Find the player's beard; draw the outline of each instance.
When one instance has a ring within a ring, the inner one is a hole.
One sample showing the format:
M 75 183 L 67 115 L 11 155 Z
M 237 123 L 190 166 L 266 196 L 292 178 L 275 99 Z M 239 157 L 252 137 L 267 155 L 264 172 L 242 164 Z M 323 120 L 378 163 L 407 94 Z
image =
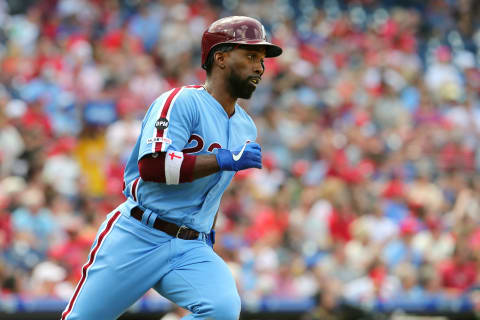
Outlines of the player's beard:
M 249 99 L 252 95 L 256 88 L 250 81 L 252 77 L 248 77 L 243 80 L 240 75 L 234 70 L 232 70 L 228 78 L 229 90 L 232 96 L 243 99 Z

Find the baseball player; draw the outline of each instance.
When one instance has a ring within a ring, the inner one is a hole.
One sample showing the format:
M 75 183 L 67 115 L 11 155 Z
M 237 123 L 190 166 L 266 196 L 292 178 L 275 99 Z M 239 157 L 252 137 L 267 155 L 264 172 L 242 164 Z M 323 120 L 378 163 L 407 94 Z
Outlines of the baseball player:
M 159 96 L 150 107 L 142 123 L 142 130 L 125 169 L 125 195 L 128 199 L 109 214 L 99 230 L 86 263 L 82 269 L 82 275 L 72 297 L 62 315 L 62 320 L 102 320 L 115 319 L 151 288 L 192 313 L 182 319 L 235 320 L 239 318 L 241 304 L 234 280 L 226 264 L 212 249 L 214 240 L 212 229 L 221 197 L 236 171 L 252 168 L 261 168 L 261 148 L 255 141 L 258 132 L 251 118 L 236 102 L 238 98 L 250 99 L 264 72 L 263 58 L 280 56 L 281 48 L 267 41 L 263 24 L 249 17 L 235 16 L 217 20 L 204 33 L 202 39 L 202 66 L 207 72 L 206 84 L 175 88 Z

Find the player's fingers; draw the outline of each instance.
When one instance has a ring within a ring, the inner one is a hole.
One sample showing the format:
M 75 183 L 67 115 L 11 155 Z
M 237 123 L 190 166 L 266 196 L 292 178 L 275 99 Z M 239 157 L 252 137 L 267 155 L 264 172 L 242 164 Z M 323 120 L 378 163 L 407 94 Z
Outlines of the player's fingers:
M 261 151 L 261 147 L 258 143 L 252 142 L 251 142 L 247 144 L 247 148 L 250 150 L 257 150 Z
M 261 159 L 257 158 L 249 158 L 244 164 L 244 165 L 243 169 L 252 168 L 261 168 L 262 166 L 262 164 Z
M 253 167 L 256 168 L 261 169 L 262 167 L 262 162 L 261 161 L 257 161 L 257 163 L 256 161 Z
M 253 150 L 255 151 L 249 151 L 245 154 L 246 156 L 247 157 L 251 159 L 258 160 L 256 161 L 261 160 L 261 152 L 257 150 Z
M 256 154 L 257 154 L 261 153 L 260 149 L 254 148 L 251 148 L 244 150 L 249 153 Z

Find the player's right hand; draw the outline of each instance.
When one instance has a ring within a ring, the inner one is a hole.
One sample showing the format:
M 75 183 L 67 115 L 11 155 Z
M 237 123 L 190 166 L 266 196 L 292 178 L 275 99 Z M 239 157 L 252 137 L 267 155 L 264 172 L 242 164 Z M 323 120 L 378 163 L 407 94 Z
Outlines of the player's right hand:
M 226 171 L 237 171 L 250 168 L 262 168 L 262 161 L 261 148 L 259 144 L 254 142 L 246 142 L 240 150 L 232 151 L 225 149 L 218 149 L 216 156 L 217 162 L 221 170 Z

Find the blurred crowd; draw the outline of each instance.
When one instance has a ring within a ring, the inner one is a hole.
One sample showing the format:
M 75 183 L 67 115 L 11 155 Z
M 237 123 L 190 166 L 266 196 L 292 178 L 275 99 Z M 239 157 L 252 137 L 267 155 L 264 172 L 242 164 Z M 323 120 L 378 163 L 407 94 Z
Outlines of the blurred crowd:
M 480 3 L 473 0 L 325 1 L 150 0 L 76 0 L 0 1 L 0 299 L 13 296 L 28 298 L 50 297 L 67 300 L 73 291 L 97 230 L 107 213 L 124 201 L 122 190 L 124 165 L 137 137 L 145 110 L 158 95 L 175 86 L 204 83 L 205 75 L 200 66 L 200 42 L 202 33 L 211 22 L 226 15 L 246 15 L 261 19 L 274 42 L 285 49 L 281 57 L 267 60 L 264 78 L 251 100 L 240 102 L 256 121 L 264 156 L 264 169 L 238 172 L 223 198 L 217 229 L 218 239 L 214 249 L 226 260 L 234 273 L 243 302 L 251 309 L 259 308 L 266 299 L 315 299 L 315 306 L 306 319 L 336 319 L 335 309 L 341 300 L 369 307 L 394 301 L 423 305 L 467 297 L 473 306 L 480 306 L 480 66 Z

